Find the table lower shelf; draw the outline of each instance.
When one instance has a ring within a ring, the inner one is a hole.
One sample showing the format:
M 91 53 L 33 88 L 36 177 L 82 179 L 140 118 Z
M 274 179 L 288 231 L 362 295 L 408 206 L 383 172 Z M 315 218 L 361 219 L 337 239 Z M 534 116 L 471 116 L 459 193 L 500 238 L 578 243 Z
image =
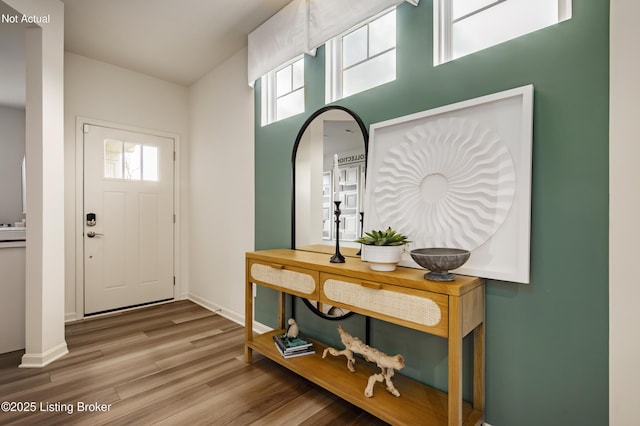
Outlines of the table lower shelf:
M 444 393 L 399 374 L 394 375 L 393 382 L 401 396 L 396 397 L 387 392 L 384 383 L 376 383 L 373 397 L 369 398 L 363 395 L 369 376 L 381 372 L 376 365 L 357 358 L 355 368 L 357 372 L 351 373 L 346 366 L 345 356 L 334 357 L 329 355 L 322 360 L 322 352 L 327 345 L 314 341 L 316 354 L 286 359 L 276 349 L 272 336 L 283 331 L 277 330 L 263 334 L 254 334 L 253 339 L 246 342 L 247 347 L 256 351 L 347 401 L 394 425 L 409 425 L 413 426 L 417 424 L 448 425 L 448 395 Z M 473 409 L 470 403 L 463 401 L 463 426 L 481 424 L 483 413 Z

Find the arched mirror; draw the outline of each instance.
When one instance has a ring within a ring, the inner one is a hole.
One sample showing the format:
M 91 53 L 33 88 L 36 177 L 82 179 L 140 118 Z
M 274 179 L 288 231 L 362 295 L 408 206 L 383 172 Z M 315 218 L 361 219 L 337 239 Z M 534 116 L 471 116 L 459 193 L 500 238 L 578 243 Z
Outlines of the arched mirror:
M 336 195 L 333 190 L 334 174 L 334 160 L 337 154 L 340 186 L 340 190 L 337 195 L 341 202 L 340 247 L 359 247 L 352 242 L 360 236 L 360 214 L 363 210 L 364 190 L 368 134 L 363 122 L 355 113 L 344 107 L 338 106 L 327 106 L 317 111 L 308 118 L 298 133 L 293 149 L 292 162 L 293 173 L 292 206 L 292 248 L 300 249 L 324 251 L 322 246 L 334 247 L 336 233 L 333 212 L 333 202 Z
M 356 256 L 360 245 L 353 241 L 361 236 L 366 164 L 368 141 L 368 133 L 362 120 L 353 111 L 338 105 L 324 107 L 313 114 L 306 120 L 298 134 L 294 145 L 292 159 L 292 249 L 333 253 L 335 245 L 336 231 L 333 201 L 339 199 L 341 203 L 341 212 L 339 229 L 340 245 L 343 256 Z M 324 306 L 305 300 L 306 304 L 320 316 L 330 319 L 340 319 L 350 313 L 333 306 Z M 339 175 L 339 191 L 334 193 L 334 183 L 336 179 L 336 170 Z M 339 166 L 333 167 L 336 157 Z

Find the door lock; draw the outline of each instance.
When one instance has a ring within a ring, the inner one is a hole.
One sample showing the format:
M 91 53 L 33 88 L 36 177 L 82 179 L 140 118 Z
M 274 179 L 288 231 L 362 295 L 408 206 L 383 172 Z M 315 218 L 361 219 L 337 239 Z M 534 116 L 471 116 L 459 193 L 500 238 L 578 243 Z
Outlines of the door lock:
M 88 213 L 86 216 L 86 225 L 89 226 L 95 226 L 96 224 L 96 214 L 94 213 Z

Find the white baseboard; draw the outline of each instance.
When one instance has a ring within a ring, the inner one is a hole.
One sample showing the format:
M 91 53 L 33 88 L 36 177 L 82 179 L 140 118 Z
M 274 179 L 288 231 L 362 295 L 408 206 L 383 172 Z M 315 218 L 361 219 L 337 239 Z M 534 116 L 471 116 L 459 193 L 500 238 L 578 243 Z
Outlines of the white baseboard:
M 25 353 L 22 357 L 22 361 L 18 368 L 41 368 L 60 358 L 68 353 L 68 350 L 66 342 L 62 342 L 62 343 L 55 347 L 43 353 L 39 354 Z
M 186 298 L 201 306 L 230 320 L 240 325 L 245 326 L 245 319 L 244 315 L 231 310 L 193 294 L 189 294 Z M 253 326 L 254 332 L 263 333 L 273 330 L 272 328 L 258 322 L 254 321 Z
M 244 316 L 240 314 L 215 303 L 193 294 L 189 294 L 187 298 L 195 303 L 234 322 L 244 326 Z

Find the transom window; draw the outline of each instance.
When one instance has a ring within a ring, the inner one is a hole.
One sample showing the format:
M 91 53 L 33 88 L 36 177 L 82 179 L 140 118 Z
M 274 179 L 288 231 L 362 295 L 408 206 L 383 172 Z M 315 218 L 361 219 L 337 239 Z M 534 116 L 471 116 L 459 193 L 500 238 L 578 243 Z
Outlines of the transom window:
M 434 0 L 434 38 L 435 42 L 434 51 L 434 62 L 437 65 L 458 58 L 571 18 L 571 0 Z
M 158 147 L 149 145 L 145 145 L 115 140 L 106 139 L 104 142 L 104 177 L 111 179 L 154 181 L 158 181 Z
M 269 73 L 262 77 L 262 126 L 304 112 L 304 57 L 300 56 L 292 61 Z
M 326 102 L 329 103 L 383 84 L 396 79 L 396 12 L 394 8 L 377 16 L 357 27 L 333 39 L 326 43 Z

